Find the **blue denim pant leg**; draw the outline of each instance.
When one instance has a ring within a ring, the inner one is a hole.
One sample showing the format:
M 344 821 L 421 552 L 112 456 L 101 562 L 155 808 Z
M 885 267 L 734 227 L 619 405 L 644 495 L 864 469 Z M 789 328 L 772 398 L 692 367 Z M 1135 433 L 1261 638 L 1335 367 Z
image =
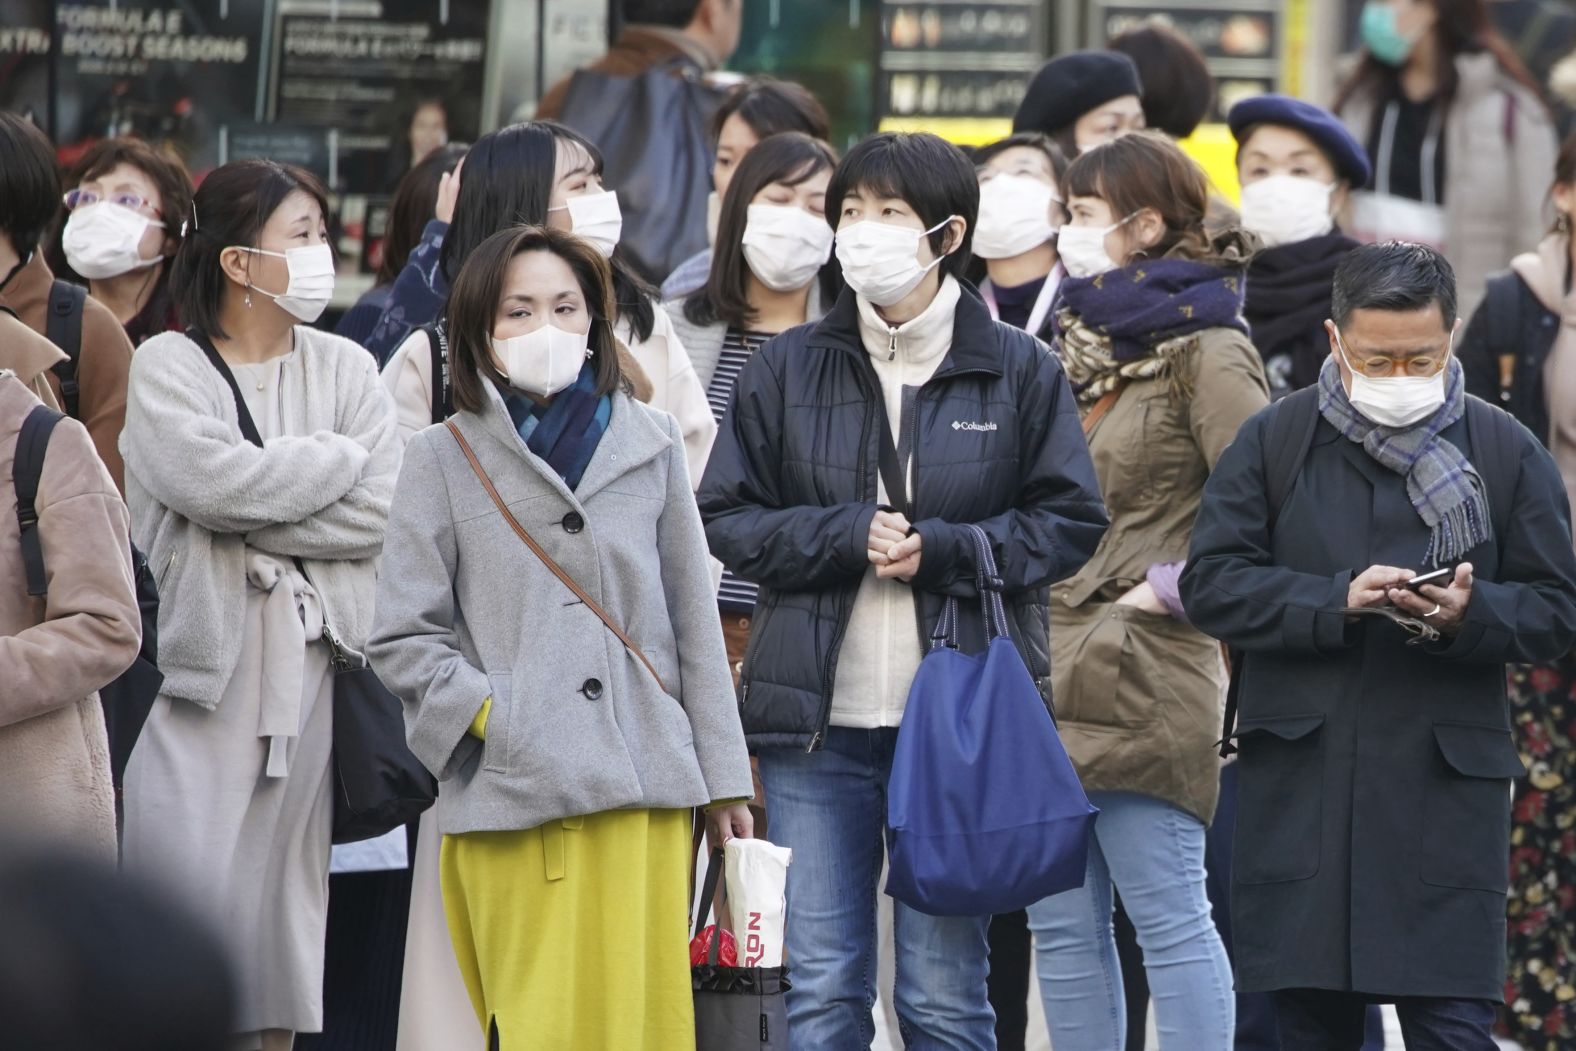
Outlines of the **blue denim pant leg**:
M 897 730 L 860 730 L 832 727 L 820 752 L 762 750 L 760 763 L 763 786 L 770 801 L 773 840 L 795 851 L 788 875 L 786 945 L 793 988 L 788 995 L 790 1051 L 838 1051 L 869 1048 L 874 1038 L 873 1006 L 876 980 L 876 905 L 884 848 L 886 791 Z M 994 1017 L 987 1000 L 989 918 L 932 918 L 897 904 L 893 913 L 896 954 L 895 1004 L 906 1046 L 917 1051 L 995 1051 Z
M 1031 925 L 1038 909 L 1046 921 L 1046 936 L 1038 956 L 1048 1022 L 1057 1051 L 1117 1051 L 1125 1041 L 1122 1024 L 1102 1029 L 1108 1018 L 1123 1016 L 1120 975 L 1110 931 L 1110 887 L 1118 888 L 1142 949 L 1162 1048 L 1231 1048 L 1233 1038 L 1235 1007 L 1229 963 L 1213 921 L 1205 889 L 1203 823 L 1167 802 L 1131 793 L 1092 793 L 1091 800 L 1102 811 L 1096 825 L 1089 877 L 1084 890 L 1056 896 L 1031 909 Z
M 1124 1051 L 1126 1044 L 1126 1006 L 1112 921 L 1113 901 L 1110 877 L 1098 837 L 1091 838 L 1084 886 L 1042 900 L 1027 909 L 1034 938 L 1038 979 L 1047 1025 L 1056 1051 Z
M 833 727 L 826 733 L 824 749 L 811 754 L 797 749 L 762 749 L 758 755 L 762 785 L 770 803 L 772 840 L 794 851 L 787 878 L 785 944 L 792 989 L 787 994 L 790 1051 L 866 1051 L 874 1039 L 873 1005 L 876 987 L 876 897 L 884 847 L 885 779 L 880 776 L 878 747 L 870 732 Z

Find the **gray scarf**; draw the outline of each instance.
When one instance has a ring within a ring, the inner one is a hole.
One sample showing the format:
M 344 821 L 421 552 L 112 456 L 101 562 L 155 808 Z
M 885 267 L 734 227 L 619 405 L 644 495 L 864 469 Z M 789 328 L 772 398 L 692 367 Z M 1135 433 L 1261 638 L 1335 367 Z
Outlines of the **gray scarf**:
M 1459 449 L 1439 435 L 1463 416 L 1465 409 L 1463 372 L 1458 359 L 1450 358 L 1445 403 L 1431 416 L 1407 428 L 1390 428 L 1373 423 L 1353 406 L 1343 386 L 1334 356 L 1327 358 L 1319 377 L 1319 406 L 1321 414 L 1342 435 L 1361 446 L 1379 464 L 1405 478 L 1410 502 L 1432 533 L 1426 557 L 1430 566 L 1441 566 L 1458 561 L 1472 548 L 1493 538 L 1492 517 L 1481 477 Z

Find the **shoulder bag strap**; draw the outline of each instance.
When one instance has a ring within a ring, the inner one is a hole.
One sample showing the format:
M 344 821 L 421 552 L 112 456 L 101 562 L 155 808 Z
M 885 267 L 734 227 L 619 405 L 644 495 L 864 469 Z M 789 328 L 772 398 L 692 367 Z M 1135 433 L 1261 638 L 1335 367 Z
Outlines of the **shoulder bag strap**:
M 620 641 L 645 667 L 664 692 L 668 692 L 652 663 L 643 652 L 588 593 L 583 590 L 540 546 L 509 510 L 454 420 L 450 418 L 445 423 L 481 483 L 498 510 L 514 532 L 552 573 L 603 622 Z
M 249 442 L 259 447 L 263 446 L 263 441 L 252 417 L 232 371 L 219 353 L 211 340 L 206 334 L 195 328 L 187 329 L 186 335 L 203 350 L 210 363 L 224 380 L 231 390 L 237 414 L 239 428 L 244 438 Z
M 448 344 L 445 322 L 441 319 L 422 328 L 428 337 L 432 379 L 431 412 L 431 422 L 439 424 L 453 414 L 452 393 L 448 354 Z
M 13 479 L 20 541 L 28 596 L 42 596 L 47 594 L 47 583 L 36 509 L 36 500 L 51 432 L 64 416 L 47 406 L 37 405 L 29 412 L 19 431 L 13 466 Z
M 1086 438 L 1091 436 L 1098 423 L 1109 413 L 1119 399 L 1126 386 L 1126 380 L 1119 380 L 1117 385 L 1099 399 L 1082 419 L 1082 428 Z
M 891 505 L 907 517 L 912 517 L 907 488 L 906 473 L 899 457 L 887 413 L 884 404 L 878 402 L 877 409 L 880 425 L 879 469 L 886 491 L 887 498 Z

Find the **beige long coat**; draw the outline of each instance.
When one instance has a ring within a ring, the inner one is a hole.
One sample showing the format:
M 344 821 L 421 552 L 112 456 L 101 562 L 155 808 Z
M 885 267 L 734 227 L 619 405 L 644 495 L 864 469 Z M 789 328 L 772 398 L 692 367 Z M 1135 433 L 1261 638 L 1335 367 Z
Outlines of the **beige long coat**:
M 112 860 L 115 855 L 114 811 L 105 727 L 96 692 L 132 664 L 140 645 L 140 619 L 131 576 L 127 511 L 84 426 L 69 419 L 61 421 L 51 436 L 36 504 L 49 590 L 46 599 L 26 595 L 12 472 L 19 430 L 28 413 L 40 403 L 28 386 L 55 358 L 50 346 L 8 317 L 0 316 L 0 368 L 17 369 L 0 373 L 0 833 L 62 841 Z

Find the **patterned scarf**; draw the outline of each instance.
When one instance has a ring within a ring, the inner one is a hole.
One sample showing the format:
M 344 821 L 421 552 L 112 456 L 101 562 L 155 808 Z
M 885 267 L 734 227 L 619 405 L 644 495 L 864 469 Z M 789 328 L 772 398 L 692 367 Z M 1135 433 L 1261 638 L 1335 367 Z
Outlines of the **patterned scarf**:
M 540 405 L 531 399 L 514 392 L 505 392 L 504 400 L 512 421 L 530 451 L 544 460 L 560 475 L 571 490 L 576 489 L 607 427 L 611 410 L 611 397 L 595 395 L 595 369 L 588 362 L 573 385 L 555 395 L 547 405 Z
M 1080 404 L 1091 405 L 1124 380 L 1170 376 L 1175 396 L 1190 395 L 1179 360 L 1196 347 L 1198 332 L 1226 326 L 1247 333 L 1242 314 L 1245 269 L 1235 261 L 1210 263 L 1178 258 L 1138 261 L 1091 278 L 1064 280 L 1057 296 L 1056 345 Z
M 1353 406 L 1342 383 L 1339 369 L 1333 357 L 1327 359 L 1319 376 L 1319 408 L 1324 418 L 1342 435 L 1361 446 L 1380 465 L 1404 477 L 1412 506 L 1432 532 L 1426 557 L 1433 568 L 1461 560 L 1474 547 L 1493 538 L 1491 513 L 1481 477 L 1457 447 L 1439 436 L 1465 414 L 1464 373 L 1458 359 L 1450 358 L 1445 403 L 1432 416 L 1407 428 L 1384 427 L 1371 422 Z

